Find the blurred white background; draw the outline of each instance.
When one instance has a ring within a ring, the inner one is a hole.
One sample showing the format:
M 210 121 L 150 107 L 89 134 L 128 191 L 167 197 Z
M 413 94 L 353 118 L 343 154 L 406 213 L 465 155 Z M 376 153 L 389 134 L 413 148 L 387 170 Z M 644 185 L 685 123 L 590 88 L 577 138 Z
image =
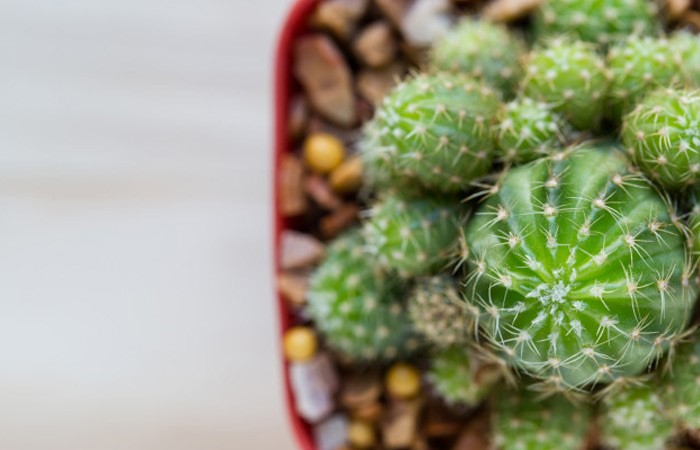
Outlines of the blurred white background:
M 295 449 L 283 411 L 272 293 L 270 232 L 271 208 L 271 66 L 274 45 L 290 0 L 2 0 L 0 12 L 0 450 L 146 450 Z

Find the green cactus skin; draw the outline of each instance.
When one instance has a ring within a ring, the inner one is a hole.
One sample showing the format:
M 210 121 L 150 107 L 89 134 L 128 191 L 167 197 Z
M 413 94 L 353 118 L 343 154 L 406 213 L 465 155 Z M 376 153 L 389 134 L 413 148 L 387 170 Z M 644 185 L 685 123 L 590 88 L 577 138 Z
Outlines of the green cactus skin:
M 458 244 L 457 240 L 461 226 L 464 222 L 464 215 L 460 203 L 448 198 L 423 198 L 407 199 L 394 195 L 380 200 L 370 211 L 370 219 L 365 224 L 364 229 L 370 253 L 377 257 L 379 263 L 388 268 L 396 270 L 403 276 L 428 275 L 448 268 L 453 261 Z
M 573 403 L 561 395 L 555 395 L 542 400 L 539 394 L 528 390 L 514 391 L 506 389 L 499 389 L 495 399 L 493 410 L 493 425 L 495 448 L 499 450 L 571 450 L 582 448 L 587 433 L 591 415 L 590 405 Z
M 679 345 L 672 361 L 671 371 L 663 378 L 664 394 L 664 401 L 677 424 L 684 428 L 691 429 L 700 429 L 700 341 L 696 341 Z
M 535 101 L 529 98 L 521 98 L 504 105 L 499 116 L 498 137 L 498 146 L 501 159 L 507 163 L 522 164 L 550 154 L 555 150 L 560 148 L 571 132 L 563 119 L 557 114 L 551 111 L 547 104 Z
M 687 219 L 689 230 L 689 243 L 688 247 L 692 249 L 693 253 L 696 258 L 700 257 L 700 193 L 697 188 L 696 191 L 692 196 L 693 202 L 692 208 L 688 215 Z
M 685 31 L 680 31 L 673 34 L 670 40 L 670 44 L 675 55 L 680 55 L 681 62 L 680 67 L 683 72 L 683 76 L 686 81 L 690 83 L 693 87 L 700 88 L 700 40 L 697 36 Z
M 647 38 L 629 37 L 622 45 L 612 48 L 608 55 L 608 66 L 612 79 L 608 95 L 609 101 L 608 117 L 619 125 L 623 116 L 631 110 L 647 95 L 659 87 L 668 87 L 682 82 L 683 78 L 681 68 L 681 52 L 665 38 Z
M 430 367 L 426 375 L 427 380 L 433 387 L 436 392 L 447 404 L 464 406 L 472 408 L 478 406 L 490 392 L 492 387 L 499 379 L 497 375 L 499 368 L 494 367 L 489 376 L 477 373 L 478 360 L 462 346 L 454 346 L 442 350 L 433 355 Z
M 635 162 L 646 175 L 663 187 L 670 190 L 682 189 L 698 181 L 700 177 L 700 94 L 695 91 L 665 89 L 652 93 L 629 114 L 625 117 L 622 132 L 622 138 L 625 146 Z
M 602 60 L 591 45 L 580 41 L 572 42 L 561 39 L 554 39 L 545 47 L 534 51 L 530 54 L 521 88 L 524 95 L 549 104 L 557 112 L 578 129 L 596 129 L 602 119 L 609 81 L 609 75 Z
M 363 146 L 363 151 L 380 154 L 381 156 L 364 156 L 371 161 L 382 161 L 381 166 L 390 166 L 393 179 L 403 179 L 404 183 L 417 181 L 430 191 L 441 193 L 452 193 L 466 190 L 473 180 L 486 174 L 491 167 L 495 144 L 494 120 L 500 105 L 499 95 L 486 85 L 458 74 L 441 73 L 432 75 L 419 75 L 398 85 L 385 99 L 376 112 L 372 125 L 367 127 L 368 132 L 377 134 L 365 139 L 372 144 Z
M 656 383 L 649 382 L 641 385 L 627 385 L 610 393 L 604 400 L 604 409 L 601 420 L 603 441 L 610 447 L 621 450 L 660 450 L 665 448 L 665 442 L 674 434 L 674 427 L 672 422 L 668 417 Z
M 481 310 L 478 321 L 492 345 L 508 359 L 509 364 L 543 380 L 550 388 L 579 390 L 640 373 L 662 356 L 674 338 L 685 329 L 695 295 L 692 264 L 684 248 L 685 239 L 672 219 L 667 204 L 639 174 L 631 172 L 623 153 L 609 148 L 580 148 L 510 170 L 503 180 L 499 192 L 482 204 L 466 227 L 465 237 L 470 253 L 466 262 L 471 271 L 465 286 L 465 298 Z
M 412 290 L 408 300 L 408 311 L 415 328 L 420 333 L 432 344 L 436 347 L 441 348 L 456 344 L 464 344 L 468 342 L 474 331 L 474 325 L 465 303 L 461 299 L 456 281 L 448 275 L 438 275 L 431 277 L 418 279 Z
M 400 280 L 394 275 L 380 269 L 365 251 L 366 244 L 359 230 L 354 229 L 345 233 L 330 245 L 325 259 L 312 276 L 307 295 L 308 305 L 307 312 L 324 336 L 328 346 L 347 358 L 360 362 L 372 362 L 390 360 L 409 355 L 420 347 L 420 339 L 413 329 L 402 301 L 403 294 Z
M 482 79 L 490 85 L 499 89 L 507 98 L 513 95 L 522 74 L 520 60 L 525 50 L 524 42 L 515 36 L 504 26 L 468 18 L 458 24 L 454 29 L 435 44 L 431 56 L 431 66 L 438 70 L 457 72 L 466 74 L 478 79 Z
M 536 33 L 541 39 L 558 35 L 571 34 L 584 41 L 595 42 L 605 45 L 615 42 L 630 35 L 648 35 L 656 32 L 660 27 L 656 17 L 657 9 L 653 1 L 646 0 L 547 0 L 541 7 L 536 17 L 534 27 Z

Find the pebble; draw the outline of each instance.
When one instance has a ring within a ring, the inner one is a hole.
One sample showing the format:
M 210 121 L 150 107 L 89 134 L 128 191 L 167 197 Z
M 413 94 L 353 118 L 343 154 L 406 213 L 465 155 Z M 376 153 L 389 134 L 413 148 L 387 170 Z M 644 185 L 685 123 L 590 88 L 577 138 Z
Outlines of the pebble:
M 325 248 L 319 240 L 310 235 L 291 230 L 284 230 L 281 237 L 280 254 L 280 261 L 282 270 L 305 268 L 315 264 L 323 258 L 325 252 Z
M 416 0 L 375 0 L 375 4 L 392 23 L 395 26 L 400 28 L 402 22 L 404 17 Z
M 667 18 L 671 21 L 676 21 L 680 19 L 686 12 L 690 8 L 691 4 L 691 0 L 667 0 L 666 7 L 666 12 Z
M 291 306 L 300 307 L 306 304 L 306 295 L 309 279 L 309 274 L 293 272 L 289 271 L 280 273 L 277 278 L 277 286 L 280 292 L 287 302 L 289 302 Z
M 285 356 L 289 361 L 298 362 L 304 362 L 312 358 L 318 349 L 318 341 L 315 333 L 313 329 L 309 327 L 298 326 L 288 329 L 283 338 L 283 345 Z
M 299 158 L 291 154 L 287 154 L 282 157 L 280 164 L 278 195 L 281 214 L 285 217 L 292 217 L 301 215 L 307 211 L 308 203 L 303 189 L 304 169 L 303 164 Z
M 297 39 L 294 48 L 294 74 L 306 91 L 309 100 L 314 109 L 328 119 L 342 126 L 351 127 L 356 121 L 356 108 L 352 76 L 350 69 L 341 52 L 329 37 L 321 34 L 313 34 Z
M 427 46 L 446 34 L 452 26 L 453 22 L 452 13 L 452 5 L 449 0 L 417 0 L 405 14 L 401 22 L 401 30 L 403 35 L 408 43 L 421 47 Z
M 377 422 L 381 416 L 383 411 L 383 404 L 379 401 L 375 401 L 375 402 L 361 406 L 357 408 L 352 410 L 352 416 L 358 419 L 365 420 L 371 422 Z
M 361 186 L 363 178 L 363 166 L 362 159 L 358 156 L 350 158 L 342 163 L 331 172 L 329 177 L 330 187 L 336 192 L 342 194 L 351 194 L 356 192 Z
M 376 433 L 371 423 L 363 420 L 353 420 L 348 427 L 348 441 L 354 448 L 365 449 L 373 447 L 376 443 Z
M 383 420 L 382 427 L 382 440 L 385 447 L 392 449 L 409 447 L 414 442 L 417 432 L 418 420 L 423 401 L 419 398 L 411 400 L 395 400 L 389 403 L 387 412 Z
M 489 435 L 489 429 L 488 416 L 482 413 L 481 415 L 471 420 L 467 426 L 463 430 L 451 450 L 487 450 L 491 449 L 488 437 Z
M 453 414 L 448 407 L 444 406 L 441 402 L 432 402 L 428 404 L 425 416 L 425 422 L 422 429 L 426 436 L 430 438 L 443 438 L 457 435 L 461 430 L 463 426 L 463 420 Z
M 365 65 L 371 67 L 378 67 L 385 66 L 393 60 L 397 51 L 397 44 L 393 34 L 391 26 L 387 22 L 378 21 L 365 27 L 355 39 L 353 43 L 353 51 L 361 62 Z
M 364 14 L 369 4 L 369 0 L 323 0 L 318 6 L 316 10 L 309 20 L 311 26 L 326 29 L 342 40 L 347 40 L 355 30 L 358 22 Z
M 360 207 L 354 203 L 346 203 L 341 206 L 328 215 L 327 215 L 320 219 L 319 224 L 319 228 L 322 236 L 327 239 L 333 238 L 338 235 L 359 219 L 360 211 Z
M 410 398 L 416 396 L 420 390 L 421 386 L 421 379 L 419 370 L 415 366 L 404 363 L 395 363 L 388 371 L 385 379 L 386 389 L 389 395 L 393 397 L 404 399 Z
M 310 175 L 305 179 L 304 184 L 305 192 L 321 207 L 327 210 L 333 210 L 339 207 L 342 203 L 342 201 L 331 188 L 326 178 L 319 175 Z
M 380 375 L 377 371 L 370 370 L 350 374 L 345 379 L 340 394 L 340 402 L 346 408 L 352 410 L 373 403 L 380 397 L 382 390 Z
M 539 7 L 543 0 L 496 0 L 487 4 L 484 8 L 482 14 L 486 19 L 498 22 L 511 22 L 525 17 Z
M 316 446 L 316 450 L 337 450 L 345 444 L 347 435 L 348 418 L 343 414 L 339 413 L 330 417 L 313 428 L 314 441 Z
M 291 99 L 288 112 L 288 132 L 289 138 L 293 141 L 295 141 L 302 137 L 306 129 L 309 117 L 308 103 L 303 95 L 297 95 Z
M 345 149 L 343 143 L 333 135 L 324 133 L 313 133 L 306 138 L 303 147 L 304 163 L 313 171 L 320 174 L 326 174 L 330 172 L 341 164 L 345 156 Z
M 361 96 L 373 104 L 379 104 L 384 98 L 397 84 L 404 76 L 406 72 L 405 63 L 397 62 L 383 68 L 377 69 L 363 69 L 357 73 L 356 82 L 357 89 Z
M 335 408 L 334 396 L 338 388 L 338 378 L 333 363 L 327 354 L 319 353 L 310 360 L 303 362 L 291 362 L 289 368 L 290 384 L 294 395 L 295 409 L 302 418 L 311 423 L 316 423 L 330 414 Z

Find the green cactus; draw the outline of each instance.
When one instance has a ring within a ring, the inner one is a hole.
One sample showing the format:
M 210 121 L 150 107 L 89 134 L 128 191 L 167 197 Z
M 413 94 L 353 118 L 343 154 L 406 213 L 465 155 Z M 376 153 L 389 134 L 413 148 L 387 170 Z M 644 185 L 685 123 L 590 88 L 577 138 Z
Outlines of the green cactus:
M 629 114 L 625 117 L 622 132 L 622 139 L 628 151 L 642 171 L 664 188 L 672 190 L 682 189 L 697 182 L 700 178 L 700 93 L 693 91 L 667 89 L 653 92 Z
M 664 387 L 663 395 L 666 406 L 675 422 L 682 427 L 696 430 L 700 429 L 700 341 L 697 340 L 679 345 L 672 361 L 672 366 L 669 373 L 665 376 L 662 383 Z
M 592 147 L 575 149 L 513 169 L 504 177 L 499 191 L 481 206 L 467 225 L 465 235 L 469 253 L 467 264 L 472 271 L 465 286 L 465 299 L 480 308 L 478 321 L 493 346 L 508 358 L 510 364 L 544 381 L 553 389 L 579 389 L 639 374 L 664 354 L 671 342 L 686 327 L 695 295 L 690 258 L 686 254 L 683 236 L 666 203 L 640 175 L 630 171 L 624 154 L 614 149 Z
M 442 350 L 432 356 L 431 364 L 426 375 L 427 380 L 435 390 L 439 397 L 449 404 L 470 407 L 476 407 L 483 401 L 490 392 L 492 387 L 500 378 L 501 368 L 481 361 L 462 346 L 454 346 Z
M 609 91 L 609 107 L 607 116 L 616 123 L 620 123 L 623 116 L 631 110 L 649 93 L 661 86 L 669 86 L 680 83 L 683 79 L 681 68 L 681 52 L 665 38 L 645 38 L 631 37 L 621 45 L 610 50 L 608 57 L 608 67 L 612 76 L 612 80 Z
M 504 26 L 483 21 L 466 18 L 434 45 L 431 56 L 431 66 L 438 70 L 460 72 L 483 80 L 493 87 L 497 88 L 507 97 L 512 96 L 522 74 L 521 70 L 520 59 L 525 50 L 525 46 L 521 39 L 517 38 Z
M 370 219 L 366 223 L 364 228 L 369 250 L 377 259 L 379 263 L 388 268 L 397 270 L 403 276 L 427 275 L 446 269 L 453 262 L 460 228 L 464 221 L 464 215 L 460 203 L 448 198 L 424 198 L 406 199 L 392 194 L 381 200 L 370 210 Z
M 371 125 L 365 128 L 370 135 L 364 139 L 369 143 L 363 146 L 363 151 L 381 156 L 365 155 L 366 160 L 381 161 L 380 167 L 390 167 L 392 180 L 401 179 L 405 183 L 419 183 L 429 190 L 440 193 L 453 193 L 467 189 L 474 180 L 488 173 L 492 163 L 495 134 L 493 124 L 500 104 L 499 95 L 486 85 L 458 74 L 441 73 L 432 75 L 419 75 L 400 84 L 385 99 L 376 112 Z
M 696 258 L 700 257 L 700 188 L 695 188 L 691 196 L 692 204 L 690 212 L 689 211 L 687 219 L 688 229 L 688 234 L 689 242 L 688 247 L 692 249 L 693 253 Z
M 530 54 L 526 69 L 526 74 L 521 87 L 523 94 L 536 100 L 549 103 L 555 112 L 559 113 L 575 127 L 579 129 L 596 129 L 602 119 L 609 81 L 609 76 L 601 59 L 590 44 L 578 41 L 572 42 L 561 39 L 554 39 L 545 47 L 534 51 Z
M 680 55 L 681 64 L 680 65 L 684 79 L 696 88 L 700 88 L 700 40 L 697 36 L 686 31 L 679 31 L 674 33 L 670 40 L 670 44 L 674 55 Z
M 402 300 L 403 292 L 400 280 L 394 275 L 380 269 L 365 251 L 366 244 L 359 229 L 352 229 L 330 244 L 325 259 L 312 276 L 307 295 L 308 305 L 307 312 L 323 335 L 328 346 L 344 356 L 353 360 L 366 362 L 388 360 L 406 356 L 418 349 L 420 345 L 419 337 L 413 330 Z
M 545 450 L 576 449 L 581 448 L 585 440 L 590 422 L 591 410 L 590 405 L 573 403 L 561 395 L 556 395 L 543 399 L 536 393 L 525 389 L 518 391 L 506 389 L 498 389 L 493 408 L 492 418 L 495 446 L 496 450 Z
M 546 0 L 540 9 L 536 17 L 534 26 L 535 32 L 540 38 L 544 38 L 566 34 L 571 34 L 584 41 L 606 45 L 626 37 L 631 34 L 638 35 L 647 35 L 655 33 L 660 27 L 656 17 L 657 9 L 653 1 L 645 0 Z
M 655 382 L 648 382 L 640 385 L 627 385 L 610 393 L 604 400 L 604 409 L 601 420 L 603 441 L 610 447 L 621 450 L 660 450 L 666 447 L 664 443 L 673 435 L 674 429 L 672 421 L 668 418 L 667 413 L 657 386 Z
M 535 101 L 529 98 L 521 98 L 508 103 L 503 107 L 499 116 L 498 137 L 498 146 L 501 159 L 509 163 L 520 164 L 528 162 L 551 153 L 562 146 L 562 142 L 566 140 L 570 133 L 569 127 L 558 114 L 552 112 L 547 104 Z
M 415 328 L 420 333 L 434 346 L 441 348 L 456 344 L 463 344 L 467 342 L 474 331 L 474 325 L 464 303 L 461 299 L 457 284 L 453 278 L 447 275 L 438 275 L 431 277 L 418 279 L 413 287 L 408 300 L 408 311 Z

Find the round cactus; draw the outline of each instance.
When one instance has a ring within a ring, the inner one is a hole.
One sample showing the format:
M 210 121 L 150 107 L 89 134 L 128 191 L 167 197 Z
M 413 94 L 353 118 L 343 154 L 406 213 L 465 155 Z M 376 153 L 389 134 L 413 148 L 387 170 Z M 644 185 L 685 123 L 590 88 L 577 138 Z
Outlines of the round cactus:
M 433 355 L 430 367 L 426 375 L 428 381 L 434 388 L 439 397 L 449 404 L 471 407 L 475 407 L 485 399 L 492 387 L 500 378 L 500 367 L 483 364 L 480 368 L 479 361 L 462 346 L 454 346 L 442 350 Z
M 695 294 L 691 264 L 684 248 L 685 239 L 671 216 L 668 205 L 641 176 L 630 171 L 625 155 L 614 149 L 580 148 L 510 170 L 503 181 L 500 190 L 486 201 L 467 225 L 465 236 L 470 253 L 466 261 L 471 271 L 465 287 L 465 299 L 480 308 L 478 320 L 489 340 L 514 366 L 544 380 L 554 389 L 583 388 L 638 374 L 664 354 L 670 343 L 686 327 Z
M 663 395 L 665 403 L 672 417 L 679 426 L 690 429 L 700 429 L 700 341 L 696 340 L 694 342 L 686 343 L 679 346 L 672 360 L 673 365 L 670 371 L 664 378 L 662 383 L 664 387 Z
M 535 101 L 529 98 L 523 98 L 512 101 L 501 109 L 498 132 L 498 144 L 501 160 L 519 165 L 549 154 L 555 149 L 559 149 L 570 132 L 567 125 L 559 115 L 551 111 L 547 104 Z
M 623 450 L 660 450 L 665 448 L 664 443 L 672 436 L 674 429 L 672 421 L 668 418 L 662 400 L 655 382 L 641 385 L 627 385 L 614 391 L 605 398 L 603 415 L 601 420 L 603 441 L 612 448 Z
M 390 93 L 379 107 L 371 125 L 366 128 L 368 132 L 375 135 L 366 138 L 370 144 L 363 146 L 363 151 L 377 153 L 382 157 L 366 156 L 366 160 L 381 161 L 381 166 L 391 168 L 392 176 L 408 182 L 417 181 L 430 191 L 446 193 L 452 193 L 467 189 L 473 180 L 486 174 L 491 167 L 495 137 L 493 124 L 500 104 L 499 95 L 486 85 L 461 75 L 441 73 L 433 75 L 421 75 L 403 82 Z
M 474 325 L 464 303 L 461 299 L 456 282 L 453 278 L 447 275 L 439 275 L 417 280 L 408 298 L 408 311 L 416 330 L 420 333 L 432 344 L 438 347 L 446 347 L 454 344 L 467 343 L 474 330 Z
M 364 229 L 370 254 L 377 257 L 378 262 L 388 268 L 397 270 L 402 276 L 427 275 L 448 268 L 455 256 L 458 233 L 464 221 L 464 216 L 460 203 L 450 199 L 424 197 L 413 199 L 405 199 L 398 196 L 388 196 L 375 205 L 370 212 L 370 220 L 366 222 Z
M 469 19 L 464 20 L 434 45 L 431 57 L 431 63 L 434 68 L 441 70 L 459 72 L 484 80 L 490 85 L 500 90 L 506 96 L 512 96 L 521 76 L 521 70 L 520 59 L 525 49 L 524 43 L 513 35 L 506 27 L 488 22 Z
M 606 44 L 617 41 L 631 34 L 638 35 L 648 35 L 656 32 L 660 27 L 656 18 L 657 9 L 654 3 L 647 0 L 548 0 L 541 6 L 535 21 L 535 30 L 539 37 L 548 37 L 565 34 L 572 34 L 584 41 Z
M 495 448 L 499 450 L 552 450 L 581 448 L 585 440 L 590 422 L 591 411 L 589 405 L 573 403 L 561 395 L 556 395 L 543 399 L 537 393 L 526 390 L 516 391 L 501 389 L 496 397 L 493 409 L 493 425 Z
M 683 73 L 683 78 L 695 87 L 700 87 L 700 40 L 697 36 L 685 31 L 678 31 L 671 37 L 670 44 L 674 55 L 680 55 L 681 62 L 680 67 Z
M 665 38 L 645 38 L 631 37 L 623 44 L 610 50 L 608 57 L 608 67 L 612 76 L 609 94 L 610 107 L 607 116 L 617 123 L 621 121 L 623 115 L 633 109 L 642 98 L 660 86 L 667 86 L 679 83 L 682 79 L 682 74 L 680 61 L 681 55 L 680 51 Z
M 312 276 L 307 294 L 308 304 L 308 313 L 324 336 L 328 346 L 350 359 L 360 361 L 389 360 L 408 355 L 419 348 L 419 338 L 412 328 L 405 306 L 402 302 L 403 292 L 400 281 L 389 273 L 380 269 L 365 251 L 366 244 L 359 230 L 353 229 L 340 237 L 329 247 L 325 259 Z
M 622 132 L 622 139 L 628 151 L 642 171 L 664 188 L 675 190 L 686 187 L 697 182 L 700 178 L 700 93 L 693 91 L 667 89 L 653 92 L 629 114 L 625 117 Z
M 539 101 L 549 103 L 555 112 L 559 113 L 575 127 L 581 129 L 596 129 L 601 121 L 609 82 L 603 60 L 596 53 L 592 46 L 581 41 L 571 42 L 561 39 L 556 39 L 549 42 L 548 46 L 532 52 L 526 67 L 526 74 L 521 88 L 525 95 Z

